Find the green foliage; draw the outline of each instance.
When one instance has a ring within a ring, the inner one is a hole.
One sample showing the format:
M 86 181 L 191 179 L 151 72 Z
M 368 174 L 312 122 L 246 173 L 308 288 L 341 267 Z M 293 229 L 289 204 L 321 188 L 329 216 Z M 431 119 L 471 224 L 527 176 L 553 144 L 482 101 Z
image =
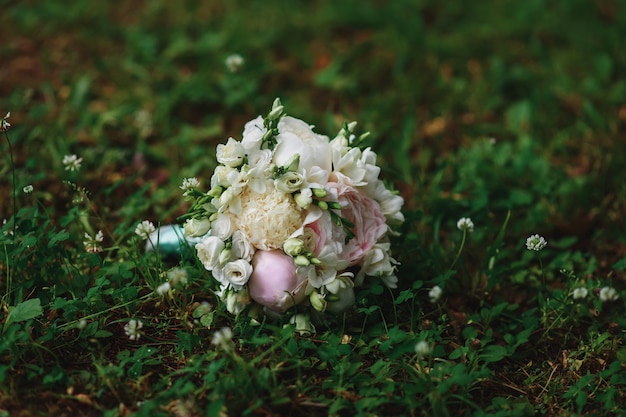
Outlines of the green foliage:
M 619 2 L 582 0 L 458 2 L 415 1 L 207 2 L 51 2 L 14 2 L 2 8 L 0 112 L 12 126 L 0 136 L 0 397 L 0 416 L 17 414 L 136 416 L 197 415 L 618 416 L 626 406 L 625 286 L 626 194 L 622 169 L 626 164 L 625 129 L 626 11 Z M 182 178 L 197 176 L 205 187 L 216 164 L 214 148 L 230 136 L 240 138 L 244 122 L 264 112 L 273 98 L 280 97 L 294 116 L 313 121 L 323 131 L 337 131 L 347 121 L 360 120 L 359 130 L 373 132 L 362 143 L 375 149 L 384 176 L 404 196 L 406 221 L 392 243 L 399 262 L 399 288 L 388 291 L 378 282 L 359 289 L 355 306 L 343 315 L 313 317 L 317 332 L 307 337 L 281 318 L 252 321 L 245 315 L 233 317 L 215 296 L 212 279 L 193 256 L 166 257 L 145 250 L 146 243 L 134 231 L 145 218 L 157 225 L 173 223 L 189 209 L 179 188 Z M 182 268 L 188 279 L 164 292 L 158 290 L 174 267 Z M 539 253 L 525 249 L 525 238 L 538 232 L 549 242 Z M 83 159 L 79 171 L 68 171 L 61 160 L 72 153 Z M 212 337 L 225 326 L 233 330 L 233 340 L 212 344 Z M 474 232 L 457 230 L 456 221 L 464 216 L 473 219 Z M 244 63 L 230 68 L 225 59 L 239 53 Z M 443 290 L 440 299 L 428 294 L 436 285 Z M 132 331 L 131 319 L 143 323 Z

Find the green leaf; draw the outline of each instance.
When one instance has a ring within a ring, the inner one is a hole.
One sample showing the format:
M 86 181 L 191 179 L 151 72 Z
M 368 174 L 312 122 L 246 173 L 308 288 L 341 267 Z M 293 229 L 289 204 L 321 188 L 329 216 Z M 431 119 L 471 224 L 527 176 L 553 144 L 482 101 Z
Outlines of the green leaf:
M 20 303 L 14 307 L 9 307 L 9 312 L 4 327 L 4 332 L 12 324 L 16 322 L 25 321 L 36 317 L 43 314 L 43 309 L 42 309 L 40 300 L 37 298 L 24 301 Z
M 69 238 L 69 234 L 67 231 L 63 230 L 52 236 L 48 244 L 48 247 L 51 248 L 60 242 L 63 241 L 67 240 Z
M 508 355 L 507 350 L 505 347 L 498 345 L 492 345 L 485 347 L 479 357 L 484 360 L 486 364 L 487 363 L 497 362 L 501 360 Z

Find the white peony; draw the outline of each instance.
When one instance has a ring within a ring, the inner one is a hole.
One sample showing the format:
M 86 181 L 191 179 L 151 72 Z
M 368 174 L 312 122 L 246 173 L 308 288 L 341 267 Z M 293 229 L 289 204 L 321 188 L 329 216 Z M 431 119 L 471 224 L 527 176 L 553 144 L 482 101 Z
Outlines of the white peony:
M 251 243 L 255 248 L 264 250 L 281 249 L 285 240 L 293 233 L 303 225 L 304 213 L 297 205 L 291 196 L 278 191 L 273 187 L 269 187 L 266 193 L 258 194 L 246 188 L 240 195 L 241 205 L 241 210 L 234 218 L 236 227 L 247 235 Z

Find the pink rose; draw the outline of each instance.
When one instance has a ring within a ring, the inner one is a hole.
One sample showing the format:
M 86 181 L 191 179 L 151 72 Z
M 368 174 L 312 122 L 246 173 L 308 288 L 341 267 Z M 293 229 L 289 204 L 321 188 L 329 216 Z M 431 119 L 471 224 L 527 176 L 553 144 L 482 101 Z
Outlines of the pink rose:
M 274 311 L 283 312 L 304 300 L 307 283 L 306 279 L 296 274 L 296 266 L 292 258 L 280 250 L 267 251 L 261 250 L 257 250 L 252 259 L 252 263 L 253 271 L 248 282 L 248 291 L 251 298 L 258 303 Z
M 341 212 L 341 216 L 355 225 L 351 229 L 355 236 L 347 242 L 342 251 L 338 254 L 339 260 L 343 260 L 348 261 L 350 265 L 356 265 L 363 257 L 387 231 L 386 219 L 380 208 L 379 204 L 374 200 L 366 195 L 351 187 L 341 183 L 334 183 L 330 182 L 326 185 L 330 195 L 337 200 L 342 207 Z

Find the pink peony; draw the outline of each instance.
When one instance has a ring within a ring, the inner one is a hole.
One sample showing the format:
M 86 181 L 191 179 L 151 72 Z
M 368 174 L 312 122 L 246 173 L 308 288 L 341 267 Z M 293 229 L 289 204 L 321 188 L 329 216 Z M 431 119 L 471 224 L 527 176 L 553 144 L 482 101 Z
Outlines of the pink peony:
M 304 300 L 305 296 L 306 283 L 306 279 L 296 274 L 296 266 L 292 258 L 280 250 L 275 250 L 269 251 L 259 250 L 255 252 L 252 261 L 253 271 L 248 282 L 248 291 L 251 298 L 258 303 L 270 309 L 281 313 Z
M 343 260 L 348 261 L 350 265 L 356 265 L 363 257 L 377 242 L 387 231 L 386 219 L 377 202 L 354 188 L 341 183 L 336 183 L 328 182 L 327 188 L 332 196 L 337 198 L 337 200 L 342 207 L 340 215 L 355 225 L 351 229 L 355 236 L 349 240 L 343 249 L 338 255 L 340 261 Z

